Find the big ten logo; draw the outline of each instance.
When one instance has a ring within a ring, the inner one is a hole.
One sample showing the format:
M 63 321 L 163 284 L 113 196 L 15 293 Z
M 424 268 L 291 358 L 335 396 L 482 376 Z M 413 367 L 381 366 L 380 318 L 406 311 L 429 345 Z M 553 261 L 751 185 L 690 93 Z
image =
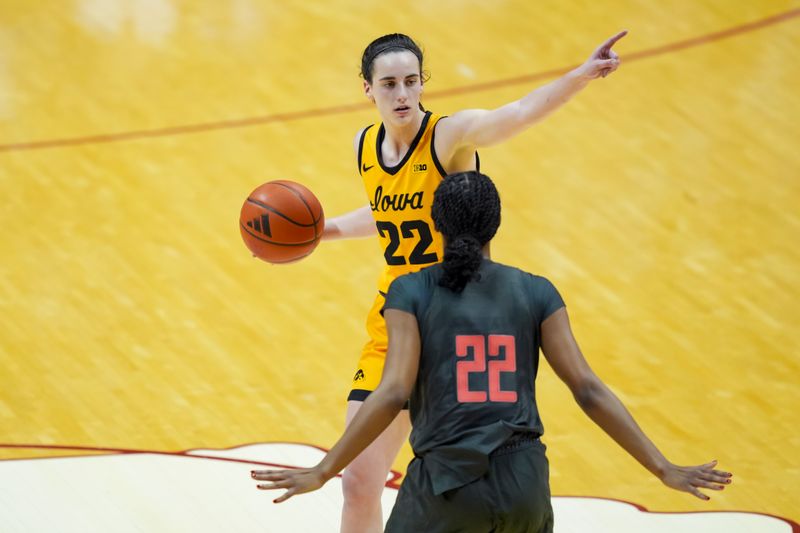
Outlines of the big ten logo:
M 424 172 L 427 171 L 427 164 L 425 163 L 414 163 L 412 169 L 414 173 Z

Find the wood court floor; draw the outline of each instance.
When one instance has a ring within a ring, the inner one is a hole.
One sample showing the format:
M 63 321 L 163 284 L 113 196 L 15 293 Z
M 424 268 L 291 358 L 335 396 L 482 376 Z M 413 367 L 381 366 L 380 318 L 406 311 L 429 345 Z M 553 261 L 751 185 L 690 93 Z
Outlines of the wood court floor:
M 670 459 L 687 465 L 715 459 L 734 473 L 735 483 L 708 503 L 668 490 L 633 461 L 583 415 L 545 364 L 538 383 L 555 495 L 589 495 L 632 501 L 656 511 L 740 510 L 800 519 L 800 391 L 800 61 L 800 2 L 785 0 L 550 1 L 324 2 L 143 0 L 1 1 L 0 9 L 0 309 L 0 443 L 30 448 L 0 447 L 0 460 L 66 454 L 58 445 L 170 451 L 283 441 L 330 447 L 342 431 L 346 398 L 382 258 L 373 240 L 327 243 L 300 264 L 277 268 L 250 258 L 239 238 L 237 215 L 245 195 L 262 181 L 291 178 L 313 189 L 330 216 L 361 206 L 366 201 L 352 154 L 352 135 L 378 116 L 362 96 L 358 70 L 362 48 L 377 35 L 405 31 L 423 43 L 431 76 L 423 103 L 444 115 L 466 107 L 490 108 L 515 99 L 553 76 L 546 74 L 579 63 L 605 38 L 625 27 L 631 32 L 618 46 L 624 64 L 614 76 L 594 83 L 562 110 L 512 141 L 481 152 L 482 168 L 499 184 L 504 210 L 494 258 L 546 276 L 562 291 L 580 344 L 589 361 Z M 394 466 L 402 472 L 411 455 L 406 446 Z

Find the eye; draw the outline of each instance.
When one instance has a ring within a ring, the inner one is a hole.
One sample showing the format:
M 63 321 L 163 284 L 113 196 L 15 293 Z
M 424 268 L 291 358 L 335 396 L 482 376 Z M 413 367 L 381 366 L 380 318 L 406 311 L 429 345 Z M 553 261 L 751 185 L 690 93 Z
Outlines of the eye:
M 416 79 L 408 79 L 410 80 L 406 80 L 406 85 L 410 87 L 416 85 L 417 81 Z
M 393 81 L 389 81 L 385 83 L 384 86 L 388 88 L 392 88 L 395 86 L 395 82 Z

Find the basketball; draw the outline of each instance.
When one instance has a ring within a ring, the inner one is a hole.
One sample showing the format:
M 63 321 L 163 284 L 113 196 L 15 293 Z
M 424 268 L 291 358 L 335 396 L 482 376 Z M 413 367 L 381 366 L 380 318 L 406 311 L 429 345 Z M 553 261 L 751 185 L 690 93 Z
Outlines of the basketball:
M 243 204 L 240 214 L 240 231 L 245 244 L 255 257 L 273 264 L 283 264 L 298 261 L 312 253 L 320 241 L 324 226 L 324 214 L 321 204 L 311 191 L 301 184 L 286 180 L 278 180 L 265 183 L 253 190 Z

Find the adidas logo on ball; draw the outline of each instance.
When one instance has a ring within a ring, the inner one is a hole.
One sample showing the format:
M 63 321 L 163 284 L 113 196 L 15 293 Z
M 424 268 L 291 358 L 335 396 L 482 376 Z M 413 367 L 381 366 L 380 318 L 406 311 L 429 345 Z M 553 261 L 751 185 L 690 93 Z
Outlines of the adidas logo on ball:
M 260 217 L 249 221 L 245 224 L 249 227 L 253 229 L 257 232 L 261 233 L 269 237 L 273 237 L 272 236 L 269 223 L 269 217 L 266 213 Z

